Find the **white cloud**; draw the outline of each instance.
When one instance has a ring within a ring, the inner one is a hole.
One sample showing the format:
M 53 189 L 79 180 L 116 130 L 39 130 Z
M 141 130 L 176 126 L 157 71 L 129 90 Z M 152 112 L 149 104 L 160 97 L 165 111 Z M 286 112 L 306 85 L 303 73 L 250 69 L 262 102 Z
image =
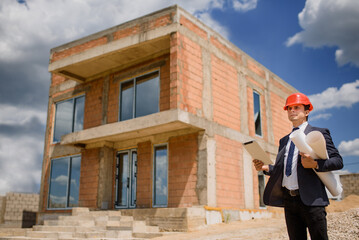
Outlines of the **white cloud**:
M 314 107 L 314 110 L 317 111 L 334 108 L 345 107 L 349 108 L 354 104 L 359 103 L 359 80 L 356 80 L 355 82 L 343 84 L 339 89 L 335 87 L 331 87 L 325 90 L 321 93 L 316 94 L 308 96 Z
M 321 119 L 327 120 L 328 119 L 333 115 L 329 113 L 324 113 L 322 114 L 318 114 L 311 116 L 310 115 L 310 120 L 313 121 Z
M 62 175 L 59 176 L 55 178 L 57 179 L 52 179 L 52 181 L 57 183 L 61 185 L 67 185 L 68 183 L 68 176 Z
M 0 124 L 13 124 L 20 125 L 24 124 L 29 121 L 33 118 L 36 118 L 40 120 L 41 124 L 46 125 L 46 119 L 47 113 L 41 110 L 35 109 L 26 108 L 17 106 L 13 106 L 6 104 L 0 104 Z
M 257 0 L 233 0 L 233 6 L 235 10 L 241 12 L 246 12 L 255 9 L 257 6 Z
M 286 45 L 290 46 L 297 43 L 301 43 L 305 46 L 314 48 L 326 46 L 338 48 L 335 54 L 336 60 L 339 65 L 343 65 L 349 63 L 359 66 L 359 0 L 307 0 L 304 8 L 300 14 L 299 12 L 299 23 L 303 30 L 288 39 Z
M 24 58 L 32 58 L 37 57 L 39 48 L 42 48 L 48 54 L 49 49 L 58 45 L 108 28 L 163 8 L 177 3 L 178 1 L 147 0 L 145 5 L 142 0 L 135 0 L 131 1 L 121 0 L 109 0 L 105 1 L 99 0 L 55 0 L 51 1 L 43 0 L 32 0 L 27 2 L 28 7 L 13 0 L 2 0 L 0 3 L 0 32 L 1 36 L 0 43 L 0 60 L 15 61 Z M 218 0 L 210 0 L 196 1 L 187 0 L 179 2 L 179 5 L 193 14 L 199 13 L 203 21 L 208 24 L 217 28 L 220 24 L 209 15 L 210 11 L 215 8 L 218 9 L 223 9 L 223 2 Z
M 338 149 L 341 155 L 344 156 L 359 156 L 359 138 L 356 138 L 356 139 L 349 141 L 343 141 L 339 144 Z
M 18 138 L 11 138 L 1 135 L 0 138 L 0 161 L 1 159 L 0 167 L 1 171 L 0 184 L 0 195 L 3 195 L 10 191 L 19 192 L 33 192 L 38 191 L 41 177 L 41 165 L 42 159 L 43 141 L 29 136 Z
M 224 38 L 229 39 L 229 34 L 230 36 L 228 29 L 220 24 L 212 18 L 210 14 L 206 12 L 207 13 L 203 13 L 197 14 L 197 18 L 199 19 L 215 31 L 222 35 Z

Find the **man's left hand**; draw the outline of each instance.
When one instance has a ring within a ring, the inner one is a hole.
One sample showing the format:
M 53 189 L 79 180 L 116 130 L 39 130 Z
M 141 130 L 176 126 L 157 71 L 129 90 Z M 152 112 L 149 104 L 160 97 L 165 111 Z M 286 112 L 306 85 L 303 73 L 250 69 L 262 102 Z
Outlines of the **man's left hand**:
M 315 160 L 311 158 L 309 154 L 301 153 L 300 152 L 302 165 L 305 168 L 315 168 L 313 169 L 317 168 L 318 164 Z

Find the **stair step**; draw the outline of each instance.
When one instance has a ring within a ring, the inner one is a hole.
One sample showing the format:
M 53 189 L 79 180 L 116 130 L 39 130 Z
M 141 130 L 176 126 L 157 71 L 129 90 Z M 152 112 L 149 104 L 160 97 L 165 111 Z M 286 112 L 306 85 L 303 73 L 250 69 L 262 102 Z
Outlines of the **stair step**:
M 134 221 L 133 224 L 133 232 L 141 232 L 156 233 L 160 232 L 159 227 L 157 226 L 148 226 L 145 221 Z
M 161 233 L 155 233 L 139 232 L 135 232 L 131 235 L 134 237 L 139 238 L 151 238 L 160 237 L 164 235 Z
M 10 236 L 8 237 L 0 237 L 0 240 L 58 240 L 58 238 L 32 238 L 24 236 Z
M 74 216 L 84 214 L 88 214 L 90 212 L 89 209 L 90 208 L 79 207 L 75 207 L 77 208 L 72 208 L 72 215 Z
M 26 237 L 35 238 L 52 238 L 57 239 L 59 238 L 59 234 L 56 232 L 52 232 L 38 231 L 34 231 L 30 230 L 26 232 Z

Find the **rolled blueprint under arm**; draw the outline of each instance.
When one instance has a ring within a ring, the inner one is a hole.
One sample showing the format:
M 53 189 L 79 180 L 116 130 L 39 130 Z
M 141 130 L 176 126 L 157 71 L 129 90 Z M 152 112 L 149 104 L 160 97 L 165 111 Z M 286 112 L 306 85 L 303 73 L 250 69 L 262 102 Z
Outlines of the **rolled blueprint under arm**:
M 293 132 L 290 136 L 290 138 L 299 150 L 299 151 L 310 155 L 314 159 L 328 159 L 327 154 L 325 140 L 323 141 L 318 137 L 318 133 L 322 135 L 319 131 L 313 131 L 310 133 L 316 132 L 313 137 L 306 138 L 306 136 L 302 130 L 298 130 Z M 337 196 L 341 194 L 342 188 L 340 181 L 337 180 L 332 172 L 318 172 L 313 169 L 314 171 L 333 196 Z M 312 142 L 315 149 L 318 149 L 316 153 L 310 145 Z M 325 154 L 323 153 L 325 149 Z

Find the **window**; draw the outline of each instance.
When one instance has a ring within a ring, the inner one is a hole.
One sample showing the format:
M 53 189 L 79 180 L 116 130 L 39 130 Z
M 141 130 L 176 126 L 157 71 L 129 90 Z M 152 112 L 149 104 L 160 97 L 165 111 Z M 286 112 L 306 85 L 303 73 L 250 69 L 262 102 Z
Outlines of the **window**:
M 119 119 L 122 121 L 155 113 L 159 111 L 159 72 L 157 71 L 151 73 L 134 78 L 121 84 L 120 95 L 120 115 Z
M 62 136 L 69 133 L 82 130 L 83 129 L 84 111 L 84 106 L 85 96 L 82 96 L 63 101 L 56 104 L 56 111 L 55 120 L 54 135 L 53 142 L 59 142 Z
M 254 116 L 255 130 L 255 134 L 259 136 L 262 136 L 261 121 L 261 116 L 260 99 L 260 95 L 256 92 L 254 90 L 253 94 L 254 112 Z
M 264 192 L 265 186 L 265 175 L 264 177 L 263 173 L 258 172 L 258 182 L 259 198 L 259 206 L 261 207 L 265 207 L 265 205 L 263 199 Z
M 153 198 L 153 205 L 156 207 L 167 207 L 168 193 L 168 165 L 167 150 L 167 146 L 157 146 L 154 150 L 154 183 L 153 190 L 154 191 Z
M 78 206 L 79 194 L 80 172 L 81 160 L 81 156 L 73 156 L 71 157 L 67 157 L 55 159 L 51 160 L 51 169 L 49 189 L 48 208 L 52 209 L 57 208 L 70 208 Z

